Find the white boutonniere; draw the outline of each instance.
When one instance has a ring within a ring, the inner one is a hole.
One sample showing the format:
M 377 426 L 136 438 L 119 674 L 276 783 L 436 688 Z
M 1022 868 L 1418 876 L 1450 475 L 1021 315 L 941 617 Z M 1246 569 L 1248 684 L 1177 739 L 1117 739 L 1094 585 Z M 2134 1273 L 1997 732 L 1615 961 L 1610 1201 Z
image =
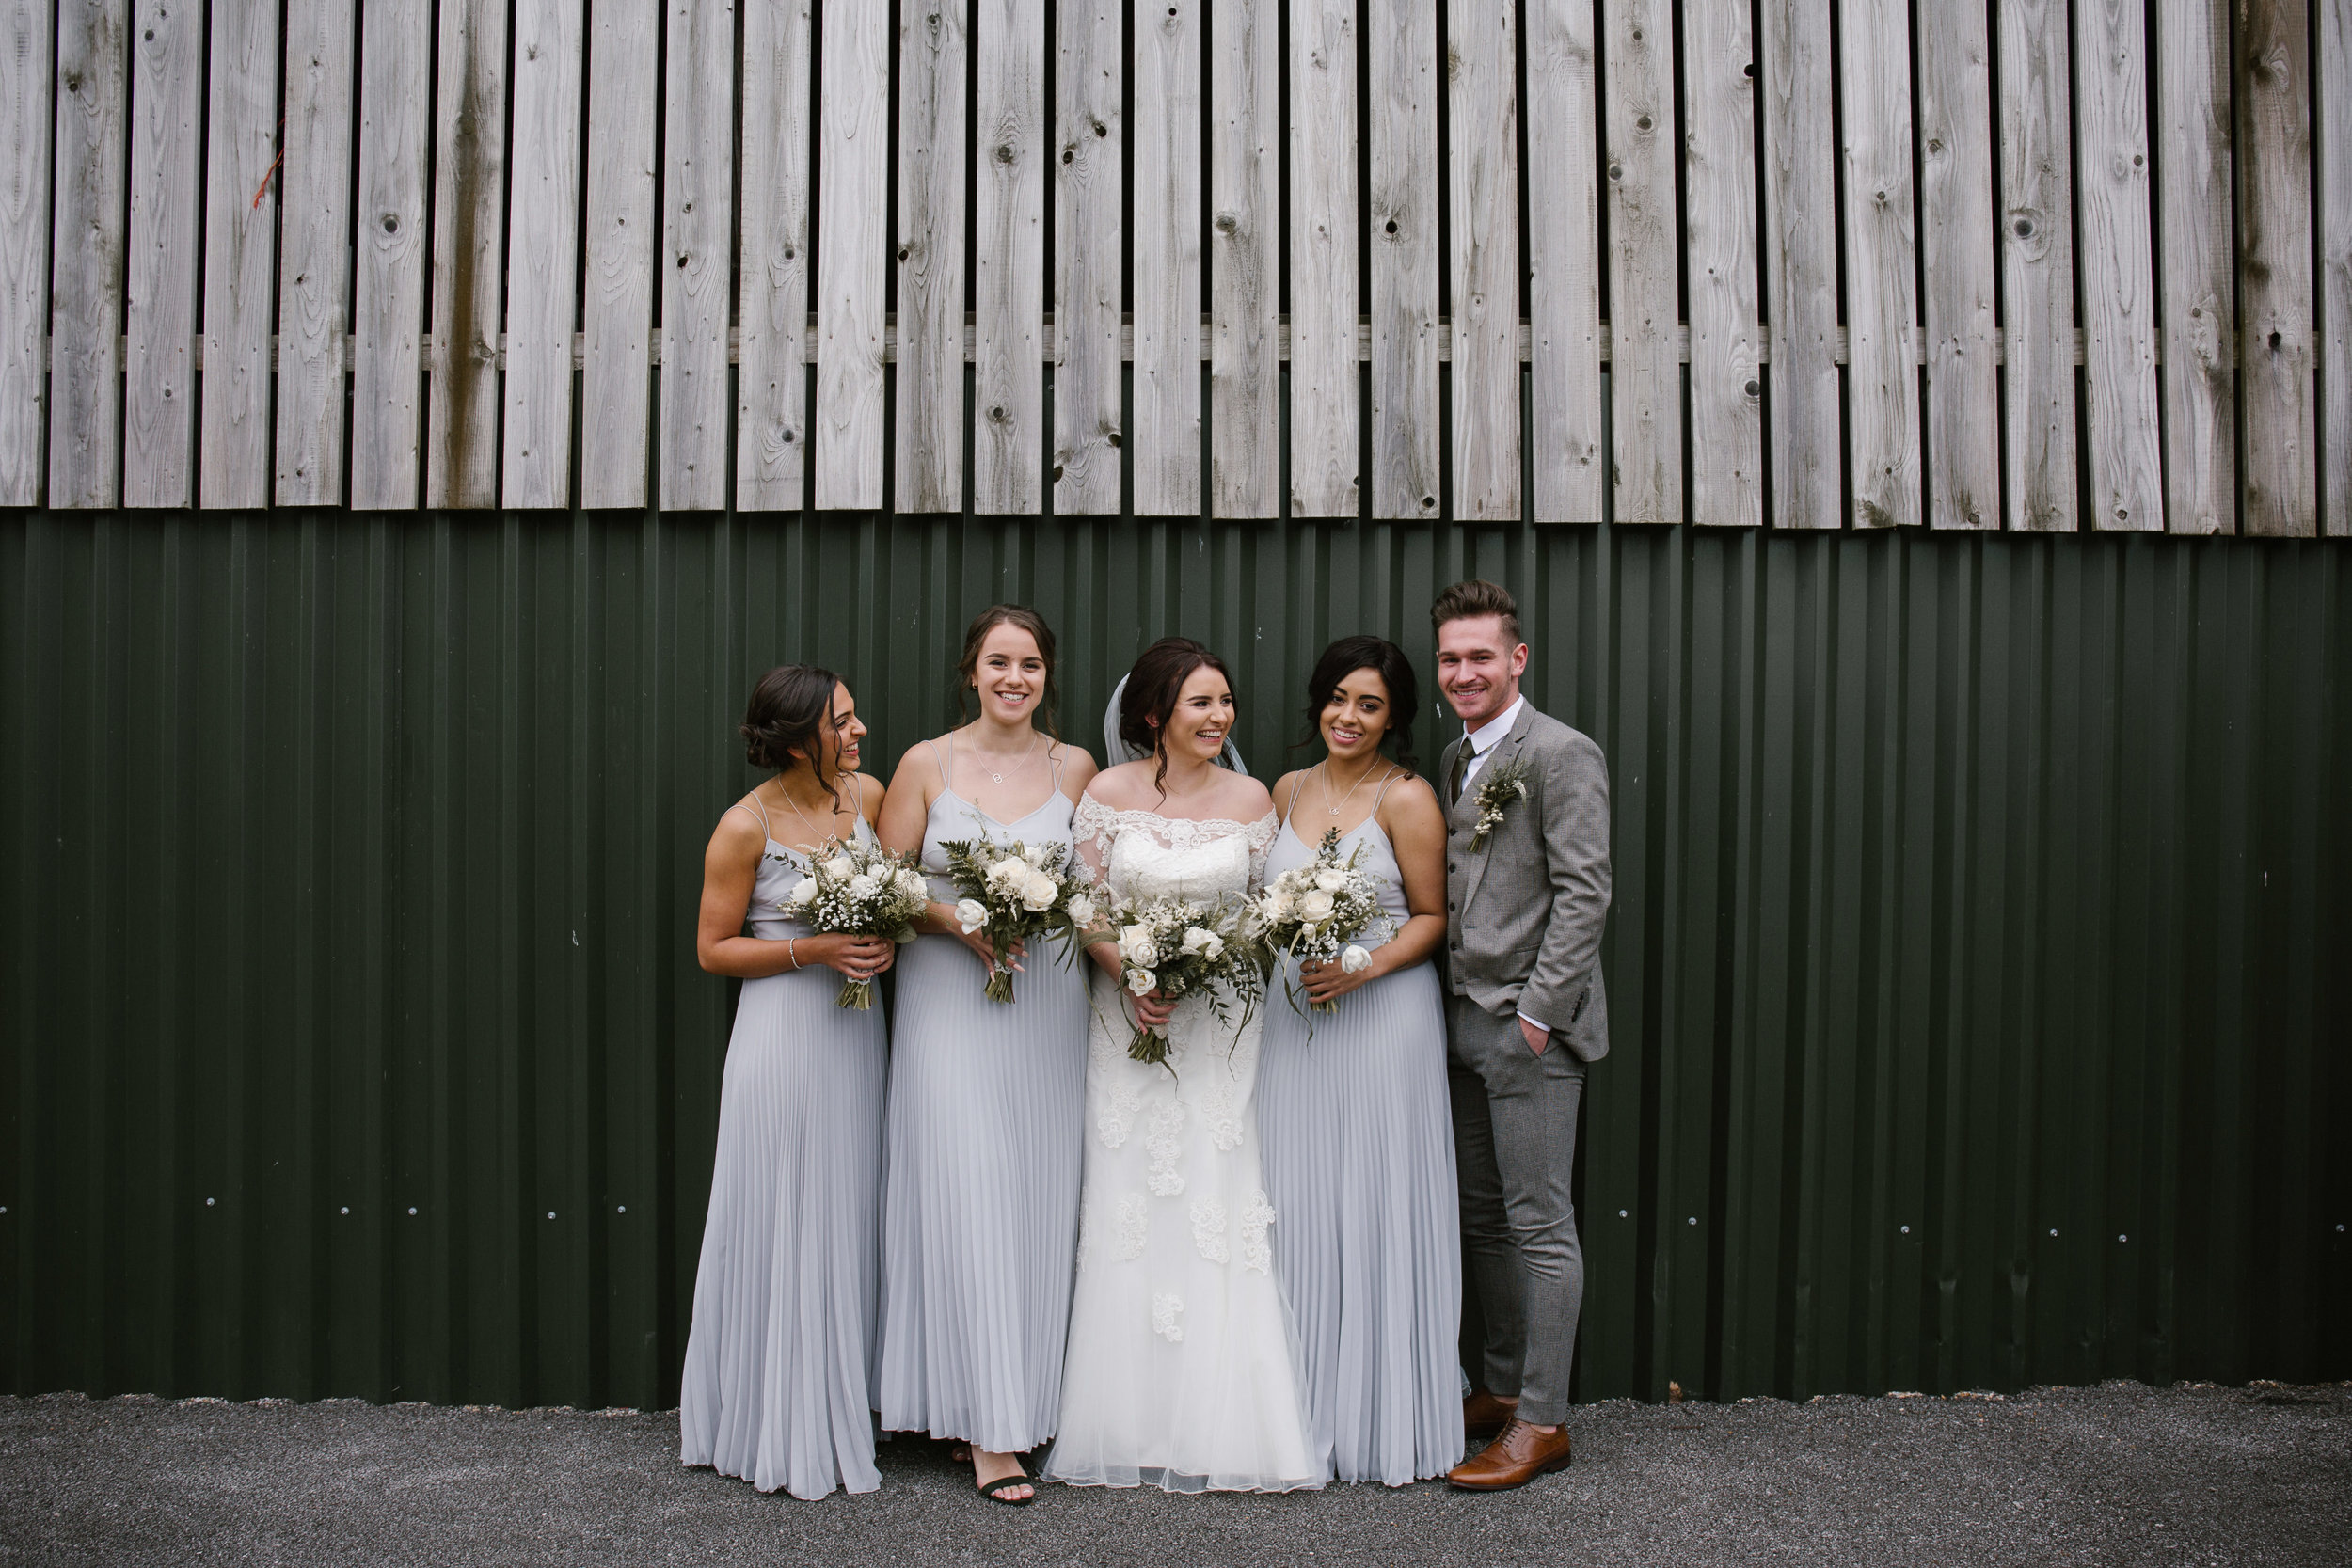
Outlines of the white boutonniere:
M 1478 784 L 1474 798 L 1478 812 L 1469 847 L 1473 852 L 1482 850 L 1488 834 L 1504 821 L 1506 811 L 1512 803 L 1529 798 L 1530 790 L 1526 781 L 1531 770 L 1524 761 L 1516 760 L 1508 764 L 1498 765 L 1485 771 Z

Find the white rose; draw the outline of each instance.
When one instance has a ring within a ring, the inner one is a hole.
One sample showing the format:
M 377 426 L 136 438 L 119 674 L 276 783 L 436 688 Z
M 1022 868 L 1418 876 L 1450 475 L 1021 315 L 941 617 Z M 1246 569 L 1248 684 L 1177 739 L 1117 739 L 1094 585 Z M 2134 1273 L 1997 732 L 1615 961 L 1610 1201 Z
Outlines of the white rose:
M 1225 948 L 1223 938 L 1212 932 L 1200 949 L 1203 956 L 1213 963 L 1222 957 Z
M 1032 871 L 1021 887 L 1021 901 L 1025 908 L 1034 912 L 1041 912 L 1051 908 L 1060 894 L 1060 886 L 1056 879 L 1042 872 Z
M 1122 927 L 1120 936 L 1119 946 L 1121 957 L 1131 964 L 1150 963 L 1156 956 L 1156 948 L 1149 927 L 1139 924 Z
M 1206 928 L 1199 926 L 1191 926 L 1186 928 L 1182 938 L 1182 951 L 1189 955 L 1205 951 L 1209 943 L 1216 940 L 1215 934 Z
M 1335 868 L 1327 868 L 1316 872 L 1313 878 L 1314 887 L 1327 893 L 1336 893 L 1345 885 L 1346 874 Z
M 1136 996 L 1143 996 L 1154 990 L 1157 984 L 1156 976 L 1151 970 L 1130 967 L 1125 974 L 1125 982 L 1128 989 Z
M 861 872 L 850 877 L 847 885 L 848 895 L 854 900 L 863 901 L 873 896 L 878 890 L 878 883 L 871 875 Z
M 815 877 L 805 877 L 795 887 L 789 895 L 791 903 L 795 906 L 804 908 L 813 903 L 818 895 L 819 884 Z
M 1279 924 L 1288 919 L 1290 912 L 1290 902 L 1286 894 L 1278 887 L 1268 889 L 1259 901 L 1259 912 L 1262 918 L 1269 924 Z
M 1330 916 L 1334 908 L 1334 900 L 1329 893 L 1318 890 L 1307 894 L 1299 902 L 1299 914 L 1307 922 L 1319 922 Z
M 902 868 L 897 875 L 896 881 L 898 891 L 909 899 L 924 898 L 928 895 L 929 886 L 925 877 L 912 868 Z
M 988 912 L 986 907 L 976 899 L 965 898 L 959 901 L 955 908 L 955 916 L 966 935 L 980 929 L 988 921 Z
M 1082 894 L 1073 897 L 1067 907 L 1067 912 L 1073 923 L 1081 927 L 1089 927 L 1095 918 L 1096 911 L 1093 899 Z
M 1359 973 L 1369 966 L 1371 954 L 1359 945 L 1351 943 L 1344 948 L 1340 959 L 1341 968 L 1344 974 L 1351 974 Z
M 999 891 L 1013 891 L 1019 888 L 1029 872 L 1025 862 L 1015 856 L 1007 856 L 991 865 L 984 879 L 992 889 Z
M 1036 846 L 1025 847 L 1023 853 L 1028 865 L 1041 871 L 1050 864 L 1057 851 L 1057 847 L 1049 842 Z

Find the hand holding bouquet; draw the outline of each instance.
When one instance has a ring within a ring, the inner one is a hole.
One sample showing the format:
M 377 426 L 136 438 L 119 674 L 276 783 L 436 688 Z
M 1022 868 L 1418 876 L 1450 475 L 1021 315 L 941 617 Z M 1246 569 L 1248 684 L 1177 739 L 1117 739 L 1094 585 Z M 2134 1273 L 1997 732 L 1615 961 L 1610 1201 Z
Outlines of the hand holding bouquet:
M 1256 907 L 1270 949 L 1303 962 L 1338 961 L 1345 973 L 1358 974 L 1370 964 L 1370 952 L 1354 941 L 1376 922 L 1385 923 L 1374 879 L 1358 866 L 1360 846 L 1343 863 L 1339 857 L 1337 830 L 1326 832 L 1313 859 L 1275 878 L 1259 896 Z M 1338 1001 L 1311 1003 L 1312 1012 L 1336 1012 Z M 1286 992 L 1295 1009 L 1298 1006 L 1298 990 L 1286 980 Z
M 1264 949 L 1250 905 L 1238 899 L 1211 904 L 1171 897 L 1124 903 L 1114 917 L 1124 988 L 1137 998 L 1155 993 L 1171 1004 L 1197 992 L 1202 994 L 1221 1023 L 1236 1028 L 1231 1010 L 1237 1000 L 1242 1007 L 1240 1023 L 1245 1025 L 1256 1004 L 1263 977 Z M 1138 1062 L 1166 1063 L 1170 1042 L 1162 1031 L 1137 1023 L 1128 1052 Z
M 831 838 L 812 856 L 810 871 L 780 906 L 818 933 L 882 938 L 900 944 L 913 942 L 916 933 L 914 923 L 929 907 L 929 884 L 910 856 L 894 855 L 877 844 L 848 843 Z M 872 1006 L 872 980 L 845 978 L 835 1005 L 864 1010 Z
M 1063 943 L 1065 962 L 1076 953 L 1097 914 L 1091 881 L 1078 874 L 1069 846 L 1058 844 L 1000 846 L 984 839 L 944 844 L 951 879 L 961 896 L 955 908 L 956 919 L 967 936 L 977 933 L 987 940 L 993 958 L 983 993 L 992 1002 L 1009 1003 L 1014 999 L 1012 950 L 1036 936 L 1052 935 Z

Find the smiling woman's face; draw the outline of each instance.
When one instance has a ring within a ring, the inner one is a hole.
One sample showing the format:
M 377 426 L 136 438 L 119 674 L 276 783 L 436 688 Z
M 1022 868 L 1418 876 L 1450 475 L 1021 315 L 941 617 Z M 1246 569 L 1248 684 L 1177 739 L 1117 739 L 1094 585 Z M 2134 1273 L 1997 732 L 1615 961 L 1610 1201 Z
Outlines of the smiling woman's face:
M 834 687 L 828 721 L 820 726 L 818 738 L 819 749 L 817 775 L 821 781 L 858 771 L 861 759 L 860 740 L 868 731 L 857 716 L 854 702 L 845 683 Z
M 1047 665 L 1031 632 L 1011 623 L 1000 623 L 986 633 L 976 664 L 974 682 L 985 716 L 1008 725 L 1030 720 L 1042 699 L 1047 678 Z
M 1164 742 L 1168 757 L 1213 761 L 1221 752 L 1235 718 L 1235 703 L 1225 676 L 1212 666 L 1203 665 L 1193 671 L 1181 687 L 1173 711 L 1168 721 Z
M 1376 669 L 1367 666 L 1353 671 L 1343 677 L 1326 703 L 1319 719 L 1321 734 L 1333 757 L 1343 761 L 1360 760 L 1378 751 L 1392 718 L 1388 686 Z

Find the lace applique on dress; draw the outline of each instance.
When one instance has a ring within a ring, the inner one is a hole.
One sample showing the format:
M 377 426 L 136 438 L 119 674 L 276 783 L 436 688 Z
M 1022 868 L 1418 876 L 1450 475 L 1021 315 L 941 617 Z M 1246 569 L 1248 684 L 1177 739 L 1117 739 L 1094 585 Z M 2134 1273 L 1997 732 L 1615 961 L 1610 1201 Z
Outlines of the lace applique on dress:
M 1178 1320 L 1184 1307 L 1182 1298 L 1172 1293 L 1154 1293 L 1152 1302 L 1152 1320 L 1154 1332 L 1170 1342 L 1181 1342 L 1184 1336 Z
M 1214 1263 L 1224 1264 L 1229 1259 L 1229 1244 L 1226 1227 L 1226 1212 L 1223 1205 L 1213 1201 L 1192 1203 L 1189 1215 L 1196 1246 L 1201 1257 Z
M 1171 1099 L 1152 1110 L 1144 1147 L 1150 1161 L 1146 1182 L 1153 1196 L 1173 1196 L 1183 1193 L 1186 1181 L 1178 1167 L 1183 1152 L 1182 1132 L 1186 1118 L 1186 1107 L 1181 1100 Z
M 1267 1236 L 1268 1227 L 1277 1220 L 1277 1214 L 1263 1191 L 1258 1191 L 1253 1194 L 1241 1217 L 1239 1250 L 1242 1268 L 1261 1274 L 1268 1273 L 1270 1268 L 1270 1246 Z
M 1127 1194 L 1120 1196 L 1119 1203 L 1119 1257 L 1120 1260 L 1131 1260 L 1141 1256 L 1148 1241 L 1149 1220 L 1148 1200 L 1140 1194 Z

